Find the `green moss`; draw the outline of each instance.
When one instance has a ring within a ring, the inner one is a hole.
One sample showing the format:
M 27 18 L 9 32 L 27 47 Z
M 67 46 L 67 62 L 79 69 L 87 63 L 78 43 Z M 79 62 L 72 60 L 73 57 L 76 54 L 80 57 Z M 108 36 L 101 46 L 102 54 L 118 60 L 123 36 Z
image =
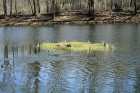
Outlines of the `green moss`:
M 114 47 L 112 45 L 105 43 L 96 43 L 82 42 L 62 42 L 58 43 L 43 43 L 40 45 L 41 49 L 48 49 L 55 50 L 53 49 L 57 50 L 74 51 L 76 52 L 81 51 L 108 51 L 113 49 Z

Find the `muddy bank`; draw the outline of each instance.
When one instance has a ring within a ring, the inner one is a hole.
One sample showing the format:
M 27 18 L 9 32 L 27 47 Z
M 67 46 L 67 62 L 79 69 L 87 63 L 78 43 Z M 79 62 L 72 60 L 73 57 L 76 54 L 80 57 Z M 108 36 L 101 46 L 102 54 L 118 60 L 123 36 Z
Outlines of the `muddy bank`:
M 44 25 L 57 24 L 108 24 L 125 23 L 140 23 L 140 15 L 134 15 L 136 16 L 128 15 L 108 15 L 104 13 L 105 14 L 99 14 L 94 17 L 96 18 L 92 18 L 84 15 L 63 15 L 57 16 L 54 18 L 42 16 L 40 17 L 36 17 L 32 16 L 28 17 L 8 17 L 0 18 L 0 26 L 40 26 Z

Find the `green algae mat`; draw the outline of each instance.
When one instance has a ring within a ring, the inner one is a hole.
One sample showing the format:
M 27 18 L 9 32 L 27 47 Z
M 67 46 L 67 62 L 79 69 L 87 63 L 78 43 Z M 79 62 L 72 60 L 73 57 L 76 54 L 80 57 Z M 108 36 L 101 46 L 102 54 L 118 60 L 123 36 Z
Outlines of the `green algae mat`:
M 80 51 L 78 52 L 83 51 L 110 51 L 114 50 L 114 46 L 110 44 L 106 43 L 97 43 L 83 42 L 66 42 L 54 43 L 50 43 L 44 42 L 46 43 L 41 43 L 40 46 L 41 49 L 46 50 L 46 49 L 49 50 L 54 50 L 69 51 L 77 52 Z

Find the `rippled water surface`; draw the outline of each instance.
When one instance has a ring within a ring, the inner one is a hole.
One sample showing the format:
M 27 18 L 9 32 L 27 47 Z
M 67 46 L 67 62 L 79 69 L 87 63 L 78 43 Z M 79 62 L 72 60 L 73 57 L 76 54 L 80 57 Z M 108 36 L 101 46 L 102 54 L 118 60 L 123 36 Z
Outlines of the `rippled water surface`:
M 58 25 L 42 27 L 0 27 L 0 93 L 140 93 L 140 25 L 131 25 L 126 25 Z M 109 52 L 97 52 L 93 55 L 88 53 L 82 53 L 66 52 L 60 53 L 53 51 L 44 50 L 35 47 L 38 43 L 49 42 L 55 42 L 66 41 L 98 42 L 106 42 L 114 45 L 116 50 Z

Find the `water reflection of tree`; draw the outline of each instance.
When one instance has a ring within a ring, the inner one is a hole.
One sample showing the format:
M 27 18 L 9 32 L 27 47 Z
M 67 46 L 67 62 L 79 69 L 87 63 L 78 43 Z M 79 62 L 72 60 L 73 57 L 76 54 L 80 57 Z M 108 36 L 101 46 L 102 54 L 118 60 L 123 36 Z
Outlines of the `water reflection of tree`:
M 8 55 L 8 45 L 5 45 L 4 48 L 4 62 L 2 66 L 1 66 L 3 69 L 3 73 L 2 71 L 3 75 L 3 79 L 2 84 L 1 86 L 4 88 L 4 92 L 14 93 L 15 91 L 14 87 L 15 83 L 14 82 L 14 78 L 12 64 L 10 62 Z
M 35 27 L 30 29 L 33 31 L 31 38 L 32 38 L 32 43 L 29 44 L 29 53 L 30 55 L 33 51 L 34 54 L 38 54 L 40 51 L 40 49 L 39 45 L 40 47 L 40 42 L 39 38 L 40 34 L 39 33 L 39 29 Z
M 32 93 L 32 92 L 35 93 L 39 93 L 39 81 L 40 83 L 39 79 L 40 65 L 40 63 L 36 61 L 33 63 L 28 64 L 28 70 L 27 74 L 28 72 L 27 76 L 27 80 L 26 87 L 27 87 L 29 92 Z
M 88 82 L 87 82 L 88 86 L 87 87 L 88 87 L 88 93 L 96 93 L 97 92 L 98 83 L 102 82 L 102 81 L 98 82 L 99 81 L 99 74 L 100 74 L 99 69 L 100 69 L 99 64 L 97 61 L 94 60 L 94 62 L 93 63 L 90 63 L 91 62 L 91 60 L 89 60 L 89 63 L 87 64 L 90 69 L 87 70 L 90 72 L 88 76 Z M 93 61 L 93 60 L 92 60 Z
M 93 32 L 95 29 L 96 31 L 95 26 L 89 26 L 89 30 L 88 28 L 89 32 L 88 35 L 88 39 L 90 42 L 94 42 L 94 40 L 96 40 L 95 36 L 94 36 Z
M 28 47 L 28 51 L 29 55 L 33 54 L 37 54 L 40 53 L 40 49 L 41 51 L 40 46 L 40 42 L 34 42 L 33 44 L 29 44 Z
M 140 93 L 140 71 L 139 73 L 140 69 L 138 66 L 136 69 L 136 80 L 135 89 L 135 93 Z
M 114 88 L 113 93 L 125 93 L 125 88 L 124 83 L 126 71 L 126 68 L 124 64 L 118 63 L 119 64 L 115 64 L 113 72 L 115 77 L 114 78 Z
M 67 90 L 66 91 L 65 86 L 68 86 L 62 81 L 67 81 L 65 80 L 65 76 L 64 73 L 65 75 L 64 71 L 65 73 L 64 69 L 65 71 L 64 65 L 65 67 L 65 63 L 64 62 L 59 60 L 60 61 L 52 62 L 51 64 L 51 68 L 48 70 L 54 71 L 50 73 L 52 74 L 49 75 L 51 75 L 48 82 L 47 83 L 47 93 L 61 93 L 68 91 Z M 63 92 L 62 92 L 62 91 L 63 90 Z

